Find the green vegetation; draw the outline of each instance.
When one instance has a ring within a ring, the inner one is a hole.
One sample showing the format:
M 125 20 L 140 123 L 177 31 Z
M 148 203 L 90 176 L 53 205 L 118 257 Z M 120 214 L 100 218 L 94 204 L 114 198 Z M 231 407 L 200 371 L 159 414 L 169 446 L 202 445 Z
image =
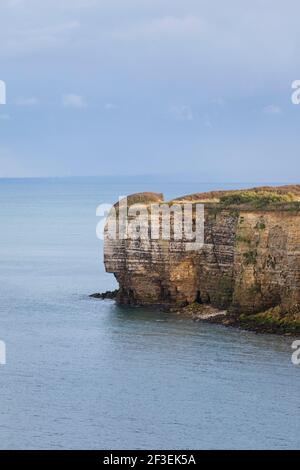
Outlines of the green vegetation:
M 247 252 L 243 254 L 243 255 L 245 259 L 246 264 L 248 265 L 252 264 L 252 265 L 256 264 L 257 254 L 257 250 L 251 250 Z
M 239 320 L 242 327 L 248 328 L 260 331 L 296 334 L 300 332 L 300 306 L 296 306 L 288 312 L 284 312 L 280 306 L 275 307 L 268 310 L 264 312 L 251 315 L 240 315 Z
M 266 226 L 264 222 L 263 221 L 259 221 L 259 223 L 258 221 L 255 228 L 259 230 L 265 230 Z
M 237 235 L 236 237 L 236 241 L 242 243 L 251 244 L 251 239 L 248 237 L 241 235 Z
M 295 211 L 297 212 L 300 211 L 300 201 L 295 201 L 291 203 L 290 202 L 287 208 L 288 210 L 292 212 Z
M 276 192 L 268 191 L 237 191 L 224 195 L 220 197 L 220 203 L 224 205 L 233 205 L 250 204 L 257 208 L 263 208 L 271 204 L 288 203 L 297 201 L 297 197 L 290 193 L 282 194 Z
M 225 274 L 218 280 L 218 285 L 215 296 L 215 300 L 217 303 L 221 308 L 225 308 L 230 304 L 232 300 L 233 290 L 233 280 L 231 276 L 226 274 Z
M 249 286 L 248 292 L 250 295 L 254 295 L 261 294 L 261 286 L 258 284 L 253 284 L 250 288 Z
M 223 208 L 218 203 L 216 204 L 210 204 L 209 206 L 207 205 L 206 207 L 209 207 L 209 212 L 216 220 L 217 215 L 221 213 Z

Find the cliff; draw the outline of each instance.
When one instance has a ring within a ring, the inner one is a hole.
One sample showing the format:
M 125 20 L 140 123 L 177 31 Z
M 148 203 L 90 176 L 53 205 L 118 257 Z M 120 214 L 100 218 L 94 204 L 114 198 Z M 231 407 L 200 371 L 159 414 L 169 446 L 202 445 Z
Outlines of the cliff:
M 238 320 L 246 325 L 255 322 L 270 325 L 270 314 L 277 326 L 284 325 L 286 318 L 291 318 L 291 331 L 298 331 L 300 325 L 299 308 L 300 300 L 300 185 L 274 188 L 265 187 L 242 191 L 223 191 L 190 195 L 166 203 L 169 207 L 173 204 L 191 203 L 193 207 L 197 204 L 204 203 L 204 244 L 201 248 L 194 250 L 187 249 L 188 240 L 163 239 L 111 238 L 106 231 L 104 247 L 104 258 L 106 271 L 114 273 L 120 287 L 117 299 L 121 304 L 152 305 L 172 308 L 184 307 L 191 304 L 206 305 L 227 311 L 229 318 Z M 142 193 L 128 197 L 128 207 L 143 202 L 150 214 L 153 204 L 163 203 L 163 195 L 154 193 Z M 254 315 L 266 312 L 262 318 Z M 114 206 L 118 215 L 119 203 Z

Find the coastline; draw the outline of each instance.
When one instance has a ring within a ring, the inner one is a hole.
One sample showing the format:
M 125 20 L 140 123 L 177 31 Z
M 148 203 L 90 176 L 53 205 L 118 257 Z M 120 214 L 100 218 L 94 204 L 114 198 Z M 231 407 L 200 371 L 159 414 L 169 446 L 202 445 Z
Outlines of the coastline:
M 283 313 L 280 307 L 275 307 L 263 312 L 251 314 L 234 314 L 230 313 L 226 310 L 220 310 L 208 304 L 200 304 L 195 302 L 184 306 L 161 306 L 155 305 L 151 306 L 147 305 L 148 307 L 172 313 L 189 318 L 195 322 L 203 322 L 219 324 L 228 327 L 235 327 L 246 331 L 250 331 L 261 334 L 273 334 L 287 336 L 298 336 L 300 333 L 300 306 L 295 306 L 294 310 L 287 313 Z M 122 305 L 117 299 L 119 291 L 117 288 L 116 290 L 92 294 L 88 297 L 100 300 L 114 300 L 117 304 Z M 142 304 L 135 304 L 129 306 L 142 307 Z
M 242 190 L 215 191 L 188 195 L 167 202 L 161 193 L 136 193 L 117 203 L 107 221 L 104 236 L 104 262 L 106 271 L 114 274 L 119 286 L 119 292 L 115 294 L 117 302 L 124 305 L 137 305 L 167 309 L 182 315 L 188 315 L 196 321 L 208 321 L 258 332 L 288 335 L 300 335 L 299 245 L 300 239 L 298 228 L 300 217 L 300 185 L 272 187 L 259 187 Z M 184 221 L 183 228 L 194 224 L 196 237 L 202 227 L 203 244 L 196 247 L 189 247 L 189 236 L 177 224 L 188 211 L 186 204 L 193 208 L 190 220 Z M 119 233 L 109 230 L 117 226 L 118 218 L 127 217 L 128 232 L 119 237 Z M 153 236 L 157 227 L 164 233 L 168 233 L 168 237 Z M 137 226 L 142 227 L 143 236 L 130 230 Z M 180 211 L 181 217 L 171 216 L 176 208 Z M 135 219 L 144 209 L 144 220 Z M 152 227 L 155 213 L 158 218 Z M 128 218 L 128 207 L 132 214 Z
M 192 314 L 193 321 L 201 321 L 219 324 L 229 327 L 233 327 L 241 329 L 241 330 L 250 331 L 261 334 L 273 334 L 287 336 L 298 336 L 300 333 L 300 312 L 283 314 L 278 306 L 265 312 L 261 312 L 254 314 L 239 314 L 239 315 L 221 312 L 213 314 L 207 318 L 204 317 L 200 309 Z

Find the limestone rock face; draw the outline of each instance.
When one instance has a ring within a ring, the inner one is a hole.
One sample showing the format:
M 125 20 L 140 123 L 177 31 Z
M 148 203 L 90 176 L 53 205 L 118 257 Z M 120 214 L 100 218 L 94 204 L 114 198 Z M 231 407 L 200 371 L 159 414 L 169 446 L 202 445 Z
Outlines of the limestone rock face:
M 244 206 L 236 207 L 228 207 L 215 202 L 208 202 L 205 195 L 204 246 L 196 250 L 186 250 L 186 239 L 177 240 L 118 238 L 114 239 L 105 234 L 104 257 L 106 271 L 114 273 L 120 287 L 117 300 L 123 304 L 176 306 L 189 304 L 196 301 L 233 312 L 249 314 L 262 311 L 278 305 L 288 309 L 300 302 L 300 214 L 298 210 L 280 206 L 256 209 Z M 128 206 L 137 202 L 145 203 L 150 212 L 153 203 L 160 203 L 164 200 L 162 194 L 148 193 L 142 193 L 128 197 Z M 118 204 L 114 207 L 118 213 Z M 202 196 L 197 195 L 200 202 Z

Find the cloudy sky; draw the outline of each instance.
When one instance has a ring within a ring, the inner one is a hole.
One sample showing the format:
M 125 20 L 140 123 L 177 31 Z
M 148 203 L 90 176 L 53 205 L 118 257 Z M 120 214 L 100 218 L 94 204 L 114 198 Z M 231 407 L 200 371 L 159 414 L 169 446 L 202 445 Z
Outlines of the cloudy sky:
M 176 0 L 0 0 L 0 79 L 7 83 L 7 105 L 0 105 L 0 176 L 49 176 L 162 174 L 191 175 L 200 181 L 279 182 L 298 182 L 300 177 L 299 150 L 300 107 L 291 103 L 291 83 L 300 77 L 300 2 L 296 0 Z

